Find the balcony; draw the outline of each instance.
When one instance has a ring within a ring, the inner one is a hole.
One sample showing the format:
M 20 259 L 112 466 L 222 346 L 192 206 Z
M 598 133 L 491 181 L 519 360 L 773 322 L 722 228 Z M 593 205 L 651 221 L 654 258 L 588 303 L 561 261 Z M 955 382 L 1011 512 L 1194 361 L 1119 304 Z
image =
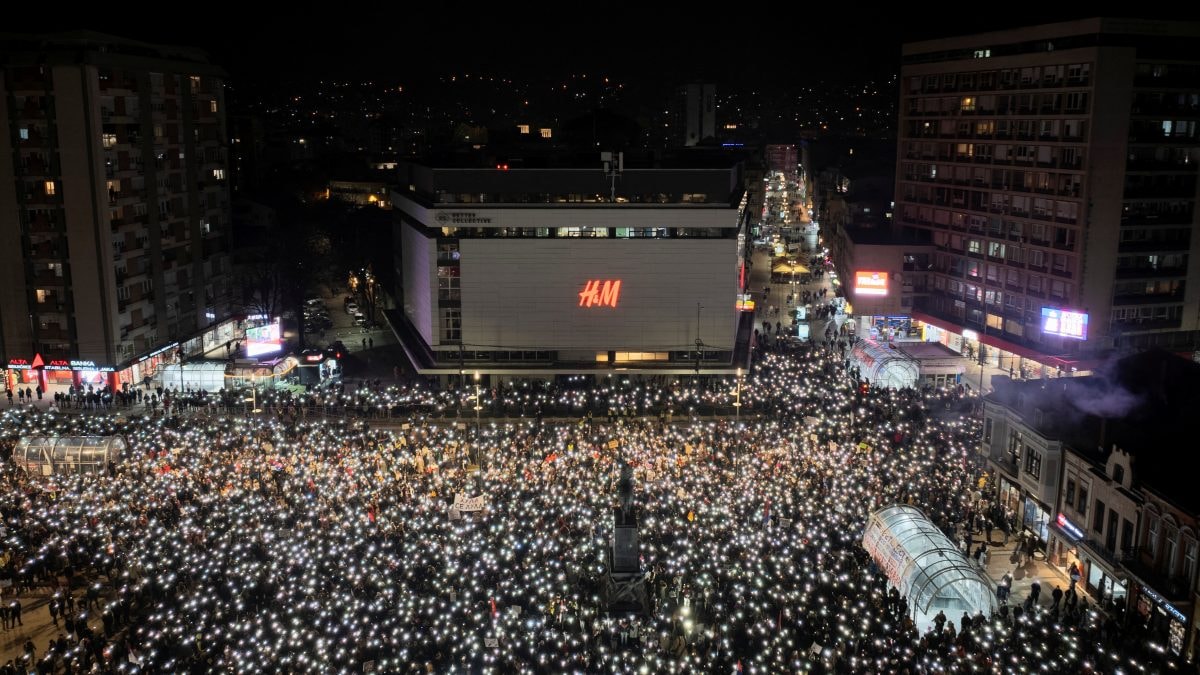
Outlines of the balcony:
M 1182 302 L 1185 295 L 1181 292 L 1176 293 L 1115 295 L 1113 299 L 1113 307 L 1126 306 L 1135 306 L 1159 304 L 1176 304 Z
M 1186 239 L 1179 240 L 1123 241 L 1118 244 L 1118 252 L 1125 253 L 1173 252 L 1180 252 L 1190 250 L 1190 242 Z
M 34 274 L 33 279 L 36 285 L 41 286 L 65 286 L 65 281 L 64 277 L 48 271 L 42 271 Z
M 1189 580 L 1177 575 L 1169 575 L 1151 563 L 1147 551 L 1142 547 L 1138 547 L 1123 564 L 1127 570 L 1148 586 L 1160 593 L 1163 597 L 1175 604 L 1189 603 L 1191 599 L 1191 584 Z
M 1122 268 L 1118 267 L 1115 274 L 1117 279 L 1156 279 L 1176 277 L 1182 278 L 1187 276 L 1187 267 L 1165 268 Z

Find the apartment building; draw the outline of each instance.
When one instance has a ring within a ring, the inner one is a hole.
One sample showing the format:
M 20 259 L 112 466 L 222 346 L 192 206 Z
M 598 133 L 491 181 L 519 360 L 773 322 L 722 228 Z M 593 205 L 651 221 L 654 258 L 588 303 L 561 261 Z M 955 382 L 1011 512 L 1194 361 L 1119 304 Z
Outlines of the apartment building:
M 4 35 L 0 73 L 0 189 L 0 352 L 7 367 L 8 383 L 123 385 L 143 381 L 163 358 L 173 358 L 179 347 L 192 354 L 232 338 L 228 288 L 230 224 L 222 73 L 200 51 L 148 44 L 95 33 L 82 32 L 57 35 Z
M 1200 273 L 1196 170 L 1200 155 L 1200 23 L 1096 19 L 905 44 L 903 49 L 895 216 L 898 226 L 926 235 L 936 248 L 925 294 L 917 298 L 913 316 L 955 335 L 954 344 L 967 344 L 994 366 L 1037 375 L 1100 349 L 1157 346 L 1175 350 L 1194 349 L 1200 336 Z

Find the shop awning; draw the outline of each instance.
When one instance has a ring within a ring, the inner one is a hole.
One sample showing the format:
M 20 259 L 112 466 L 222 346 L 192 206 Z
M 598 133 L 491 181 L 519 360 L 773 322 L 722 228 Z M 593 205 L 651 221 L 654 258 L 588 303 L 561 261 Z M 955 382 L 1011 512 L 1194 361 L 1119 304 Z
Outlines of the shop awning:
M 975 331 L 978 335 L 978 340 L 983 344 L 997 348 L 1040 363 L 1047 364 L 1052 359 L 1059 358 L 988 334 Z M 961 325 L 920 312 L 915 311 L 911 314 L 915 319 L 953 333 L 960 334 L 965 330 Z
M 804 265 L 797 263 L 792 263 L 785 260 L 776 262 L 772 268 L 772 273 L 777 274 L 805 274 L 809 273 L 809 269 Z

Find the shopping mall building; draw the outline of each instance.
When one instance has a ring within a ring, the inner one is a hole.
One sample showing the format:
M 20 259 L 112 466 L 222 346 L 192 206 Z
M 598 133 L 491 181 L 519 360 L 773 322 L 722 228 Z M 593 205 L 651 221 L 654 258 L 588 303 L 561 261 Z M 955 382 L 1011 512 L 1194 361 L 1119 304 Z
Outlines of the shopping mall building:
M 393 193 L 397 294 L 403 305 L 388 316 L 416 372 L 426 375 L 552 376 L 574 374 L 732 374 L 747 361 L 752 315 L 736 310 L 744 269 L 744 212 L 741 165 L 729 157 L 689 155 L 686 159 L 615 157 L 604 163 L 599 153 L 572 160 L 556 157 L 529 161 L 464 158 L 399 164 L 398 189 Z

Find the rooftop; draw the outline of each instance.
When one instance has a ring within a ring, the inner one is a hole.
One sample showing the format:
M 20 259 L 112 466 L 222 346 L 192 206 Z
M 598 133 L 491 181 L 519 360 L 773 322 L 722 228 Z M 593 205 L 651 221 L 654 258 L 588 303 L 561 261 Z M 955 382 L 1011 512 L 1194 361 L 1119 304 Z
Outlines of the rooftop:
M 1094 462 L 1104 464 L 1114 443 L 1135 457 L 1134 477 L 1136 482 L 1156 492 L 1183 508 L 1200 511 L 1200 492 L 1191 473 L 1178 470 L 1184 450 L 1181 440 L 1197 438 L 1200 430 L 1200 364 L 1160 350 L 1151 350 L 1104 363 L 1093 376 L 1016 382 L 1000 377 L 993 379 L 996 390 L 986 398 L 989 402 L 1001 404 L 1021 414 L 1026 423 L 1048 438 L 1059 440 Z

